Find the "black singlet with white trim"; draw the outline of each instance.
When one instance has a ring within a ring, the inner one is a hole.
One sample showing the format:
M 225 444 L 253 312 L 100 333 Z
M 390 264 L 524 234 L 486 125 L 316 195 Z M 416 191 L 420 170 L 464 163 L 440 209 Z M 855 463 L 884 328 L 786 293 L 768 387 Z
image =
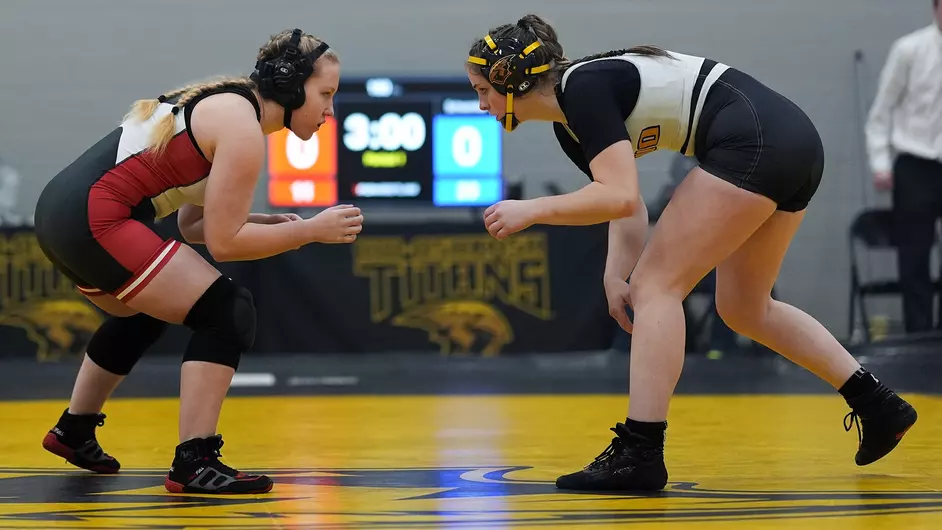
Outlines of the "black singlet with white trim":
M 669 52 L 674 57 L 657 57 L 628 54 L 577 63 L 567 70 L 556 87 L 557 100 L 567 119 L 567 124 L 554 123 L 554 132 L 561 148 L 578 168 L 591 179 L 590 162 L 609 146 L 621 141 L 630 141 L 636 158 L 661 150 L 695 156 L 703 169 L 740 187 L 770 197 L 782 210 L 797 211 L 805 207 L 818 186 L 823 171 L 824 153 L 818 133 L 809 118 L 792 102 L 740 71 L 709 59 Z

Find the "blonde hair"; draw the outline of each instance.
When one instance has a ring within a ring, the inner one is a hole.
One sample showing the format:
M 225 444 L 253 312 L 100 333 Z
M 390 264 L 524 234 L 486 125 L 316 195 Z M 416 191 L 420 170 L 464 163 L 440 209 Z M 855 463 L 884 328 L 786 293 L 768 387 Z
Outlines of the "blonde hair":
M 240 77 L 220 77 L 213 80 L 190 84 L 168 92 L 155 99 L 143 99 L 135 101 L 124 117 L 125 120 L 145 121 L 151 118 L 160 104 L 165 102 L 173 105 L 170 113 L 162 117 L 156 124 L 149 140 L 149 150 L 158 155 L 162 154 L 173 137 L 176 126 L 176 114 L 191 101 L 202 94 L 224 88 L 239 86 L 251 90 L 256 88 L 256 83 L 246 76 Z M 259 48 L 257 60 L 269 60 L 282 54 L 292 34 L 292 30 L 286 30 L 270 37 L 269 41 Z M 302 34 L 299 46 L 300 51 L 305 54 L 310 53 L 321 44 L 321 40 L 309 34 Z M 338 63 L 340 58 L 331 48 L 321 55 L 331 62 Z

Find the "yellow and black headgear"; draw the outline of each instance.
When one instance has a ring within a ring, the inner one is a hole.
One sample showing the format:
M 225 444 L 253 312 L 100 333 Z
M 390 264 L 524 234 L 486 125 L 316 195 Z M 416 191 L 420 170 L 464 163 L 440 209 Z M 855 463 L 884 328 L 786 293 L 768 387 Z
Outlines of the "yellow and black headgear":
M 483 57 L 469 56 L 468 62 L 482 67 L 483 74 L 498 93 L 506 96 L 506 113 L 504 117 L 505 131 L 513 131 L 519 124 L 513 114 L 513 98 L 515 94 L 522 95 L 530 91 L 536 84 L 538 74 L 548 71 L 551 67 L 550 63 L 535 65 L 538 60 L 533 51 L 543 45 L 540 39 L 534 35 L 533 42 L 526 44 L 518 39 L 510 37 L 494 40 L 489 33 L 484 39 Z

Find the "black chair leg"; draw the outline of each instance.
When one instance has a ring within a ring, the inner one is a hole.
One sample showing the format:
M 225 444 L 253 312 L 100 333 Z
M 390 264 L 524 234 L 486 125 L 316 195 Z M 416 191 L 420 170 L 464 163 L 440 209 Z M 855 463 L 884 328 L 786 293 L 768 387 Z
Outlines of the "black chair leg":
M 867 345 L 871 342 L 871 338 L 869 317 L 867 313 L 864 294 L 859 293 L 857 298 L 860 312 L 862 328 L 864 332 L 864 341 Z
M 849 312 L 848 329 L 848 342 L 853 338 L 855 329 L 855 324 L 856 310 L 855 306 L 856 298 L 856 289 L 854 285 L 852 285 L 850 291 L 850 296 L 848 314 Z

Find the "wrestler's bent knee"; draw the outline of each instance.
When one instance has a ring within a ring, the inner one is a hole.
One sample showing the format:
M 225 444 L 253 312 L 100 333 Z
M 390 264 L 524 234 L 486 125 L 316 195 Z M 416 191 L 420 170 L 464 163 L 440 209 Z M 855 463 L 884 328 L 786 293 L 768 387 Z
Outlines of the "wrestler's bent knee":
M 184 361 L 201 361 L 224 365 L 237 369 L 242 354 L 253 346 L 256 332 L 256 314 L 253 297 L 249 291 L 224 276 L 220 276 L 195 303 L 188 313 L 183 324 L 192 329 L 194 333 L 184 354 Z
M 110 317 L 96 331 L 90 340 L 86 350 L 88 357 L 97 365 L 108 372 L 118 375 L 127 375 L 149 347 L 159 340 L 167 328 L 167 323 L 142 313 L 126 317 Z

